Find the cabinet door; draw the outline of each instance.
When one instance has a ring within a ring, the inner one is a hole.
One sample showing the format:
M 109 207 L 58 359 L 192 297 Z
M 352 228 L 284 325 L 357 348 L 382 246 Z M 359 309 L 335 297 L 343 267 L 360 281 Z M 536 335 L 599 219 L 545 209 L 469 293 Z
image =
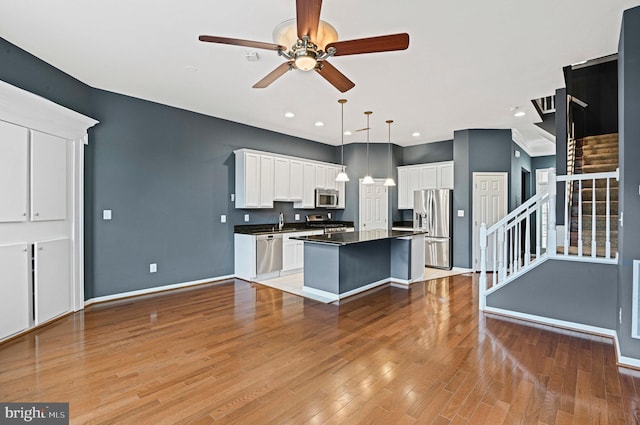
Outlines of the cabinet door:
M 65 313 L 71 311 L 71 292 L 69 240 L 64 239 L 49 241 L 35 243 L 35 278 L 34 282 L 35 316 L 36 324 L 40 324 L 48 320 Z
M 280 201 L 290 201 L 290 160 L 285 158 L 275 157 L 274 162 L 274 190 L 273 199 Z
M 303 199 L 303 162 L 301 161 L 291 159 L 290 162 L 290 200 L 295 201 L 299 201 Z
M 2 300 L 2 308 L 0 308 L 0 339 L 1 339 L 23 330 L 29 328 L 30 308 L 31 302 L 29 296 L 29 282 L 28 278 L 29 264 L 28 245 L 25 243 L 5 246 L 0 246 L 0 300 Z
M 397 191 L 398 195 L 398 209 L 410 209 L 408 191 L 408 170 L 403 167 L 397 167 L 398 177 Z
M 260 168 L 260 207 L 273 208 L 274 192 L 274 157 L 263 155 L 261 155 Z
M 311 163 L 304 163 L 303 170 L 303 191 L 302 208 L 315 208 L 315 186 L 316 182 L 315 173 L 316 169 L 315 164 Z
M 438 188 L 438 170 L 437 166 L 424 166 L 420 168 L 420 185 L 419 189 L 434 189 Z
M 339 195 L 338 202 L 338 207 L 339 209 L 343 209 L 345 208 L 346 200 L 346 189 L 345 182 L 336 182 L 336 188 L 339 192 L 338 197 Z
M 449 163 L 438 166 L 438 172 L 439 188 L 444 189 L 454 189 L 454 162 Z
M 304 242 L 298 240 L 295 246 L 295 268 L 303 268 L 304 266 Z
M 240 207 L 247 208 L 257 208 L 260 204 L 260 155 L 253 153 L 243 153 L 244 169 L 244 175 L 238 176 L 245 179 L 242 183 L 244 193 L 244 200 L 240 200 Z
M 283 255 L 282 270 L 285 271 L 292 270 L 297 268 L 296 263 L 296 248 L 299 241 L 295 240 L 291 240 L 288 236 L 285 236 L 283 240 Z
M 326 179 L 326 188 L 329 189 L 337 189 L 336 184 L 335 178 L 336 178 L 338 174 L 340 169 L 335 167 L 329 166 L 327 166 Z
M 0 121 L 0 222 L 12 222 L 25 221 L 27 217 L 28 173 L 28 129 L 19 126 Z
M 327 167 L 324 165 L 316 164 L 315 167 L 315 188 L 323 188 L 323 189 L 327 188 Z
M 414 191 L 421 189 L 420 184 L 420 168 L 416 167 L 417 168 L 408 168 L 408 205 L 409 209 L 413 209 L 413 203 Z
M 67 141 L 61 138 L 38 132 L 32 130 L 31 157 L 31 220 L 36 221 L 59 220 L 65 220 L 67 216 Z

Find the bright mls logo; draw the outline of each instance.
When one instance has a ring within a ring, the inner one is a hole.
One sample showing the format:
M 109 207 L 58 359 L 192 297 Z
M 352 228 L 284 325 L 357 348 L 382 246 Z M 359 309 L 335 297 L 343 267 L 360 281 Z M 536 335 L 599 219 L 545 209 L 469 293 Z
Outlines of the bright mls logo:
M 23 424 L 27 423 L 31 424 L 48 425 L 69 425 L 69 403 L 0 403 L 0 424 Z

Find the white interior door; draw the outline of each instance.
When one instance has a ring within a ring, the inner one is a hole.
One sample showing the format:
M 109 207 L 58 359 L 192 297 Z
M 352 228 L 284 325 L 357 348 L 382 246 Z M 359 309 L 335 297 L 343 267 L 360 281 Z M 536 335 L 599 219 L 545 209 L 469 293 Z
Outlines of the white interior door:
M 359 231 L 365 230 L 388 229 L 388 189 L 384 184 L 384 180 L 380 179 L 375 179 L 374 184 L 368 185 L 362 184 L 362 179 L 360 179 L 359 201 Z
M 487 228 L 494 224 L 502 218 L 507 215 L 508 206 L 507 201 L 507 183 L 508 173 L 498 172 L 473 172 L 473 267 L 474 271 L 479 270 L 480 249 L 479 248 L 479 233 L 481 224 L 485 223 Z M 490 246 L 487 249 L 487 264 L 490 272 L 493 267 L 493 251 Z

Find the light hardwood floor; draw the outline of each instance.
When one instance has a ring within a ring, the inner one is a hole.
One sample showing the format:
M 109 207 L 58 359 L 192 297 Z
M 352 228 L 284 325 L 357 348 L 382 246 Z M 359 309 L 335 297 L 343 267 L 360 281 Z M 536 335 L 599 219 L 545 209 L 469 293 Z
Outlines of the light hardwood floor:
M 455 276 L 414 284 L 410 290 L 388 287 L 338 306 L 309 300 L 264 286 L 235 281 L 96 305 L 0 346 L 0 401 L 70 402 L 71 424 L 184 424 L 231 423 L 247 424 L 358 423 L 401 424 L 639 424 L 640 372 L 616 368 L 614 348 L 610 340 L 522 324 L 483 315 L 477 311 L 477 282 L 470 276 Z

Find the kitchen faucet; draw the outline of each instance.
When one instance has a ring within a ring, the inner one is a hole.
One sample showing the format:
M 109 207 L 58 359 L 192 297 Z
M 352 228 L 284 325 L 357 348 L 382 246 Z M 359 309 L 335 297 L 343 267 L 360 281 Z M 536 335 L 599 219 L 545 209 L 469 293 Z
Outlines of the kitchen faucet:
M 284 216 L 282 212 L 279 213 L 278 230 L 282 230 L 284 226 Z

